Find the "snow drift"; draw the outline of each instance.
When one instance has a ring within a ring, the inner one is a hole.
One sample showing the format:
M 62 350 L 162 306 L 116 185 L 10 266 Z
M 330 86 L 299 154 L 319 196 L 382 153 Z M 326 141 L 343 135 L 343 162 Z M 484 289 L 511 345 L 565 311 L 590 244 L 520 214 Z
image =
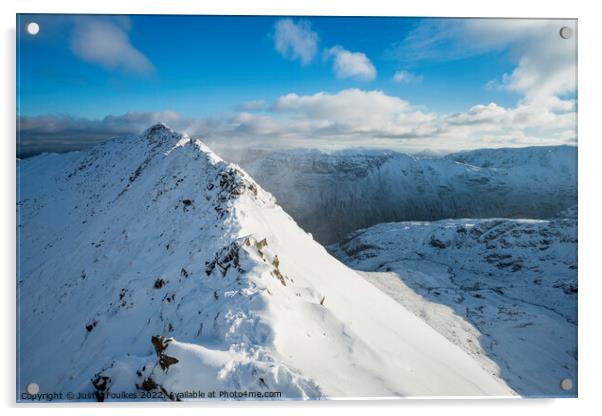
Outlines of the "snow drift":
M 190 398 L 188 391 L 225 392 L 228 398 L 306 398 L 481 395 L 508 396 L 515 394 L 502 380 L 394 300 L 335 259 L 306 233 L 239 167 L 224 162 L 199 141 L 181 135 L 160 124 L 140 135 L 115 139 L 84 152 L 42 155 L 18 162 L 18 395 L 31 381 L 40 385 L 40 392 L 79 392 L 85 400 L 115 400 L 113 393 L 124 392 L 135 398 L 177 400 Z

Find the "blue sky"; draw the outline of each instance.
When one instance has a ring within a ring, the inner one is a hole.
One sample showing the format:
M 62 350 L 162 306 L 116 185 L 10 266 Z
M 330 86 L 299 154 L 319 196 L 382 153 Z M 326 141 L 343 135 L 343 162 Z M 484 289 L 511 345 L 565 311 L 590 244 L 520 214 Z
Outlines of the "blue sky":
M 216 111 L 230 111 L 242 102 L 254 100 L 270 100 L 288 92 L 311 93 L 318 91 L 335 91 L 356 86 L 382 90 L 422 104 L 436 111 L 461 111 L 479 103 L 493 101 L 503 104 L 515 104 L 519 95 L 486 88 L 486 82 L 513 68 L 506 51 L 496 51 L 466 58 L 441 62 L 401 63 L 387 52 L 392 44 L 401 40 L 418 24 L 420 19 L 408 18 L 309 18 L 313 29 L 325 45 L 344 45 L 348 50 L 364 52 L 378 69 L 379 76 L 371 83 L 334 78 L 329 64 L 319 57 L 305 67 L 292 60 L 282 59 L 273 46 L 273 29 L 278 17 L 162 16 L 131 16 L 131 41 L 152 63 L 156 71 L 147 76 L 119 71 L 106 71 L 97 65 L 83 61 L 71 51 L 69 44 L 70 24 L 61 16 L 22 16 L 19 26 L 21 30 L 19 62 L 20 114 L 29 115 L 63 112 L 89 117 L 105 117 L 109 108 L 115 113 L 159 110 L 167 108 L 192 116 L 204 116 Z M 422 82 L 401 85 L 393 81 L 394 72 L 408 68 L 424 77 Z M 28 36 L 24 29 L 29 20 L 40 22 L 41 30 L 37 36 Z
M 472 147 L 465 139 L 478 131 L 458 130 L 455 126 L 464 119 L 450 117 L 466 115 L 465 126 L 482 123 L 484 114 L 496 124 L 503 119 L 508 125 L 494 136 L 493 146 L 523 138 L 526 145 L 540 138 L 542 144 L 575 140 L 572 123 L 565 116 L 550 132 L 550 117 L 539 117 L 541 123 L 522 124 L 517 135 L 515 120 L 523 120 L 525 113 L 551 116 L 576 112 L 576 79 L 570 79 L 570 70 L 576 66 L 575 39 L 564 41 L 557 36 L 557 28 L 573 21 L 481 21 L 405 18 L 179 16 L 112 16 L 18 15 L 18 54 L 17 58 L 18 104 L 21 132 L 46 130 L 68 120 L 78 120 L 80 129 L 88 121 L 94 127 L 107 116 L 146 115 L 153 120 L 168 112 L 170 122 L 215 141 L 282 141 L 277 131 L 298 131 L 290 145 L 303 145 L 303 137 L 317 134 L 330 144 L 430 148 L 429 137 L 436 148 Z M 379 125 L 360 125 L 335 110 L 343 106 L 356 107 L 370 101 L 361 96 L 373 92 L 374 106 L 390 116 L 384 119 L 378 115 L 366 117 Z M 562 53 L 562 73 L 549 73 L 544 60 Z M 308 102 L 334 114 L 317 122 Z M 25 26 L 34 20 L 41 28 L 35 37 L 27 33 Z M 299 99 L 284 109 L 279 101 L 290 93 Z M 561 52 L 554 46 L 547 55 L 540 53 L 542 38 L 545 45 L 561 45 Z M 45 139 L 25 134 L 23 142 Z M 71 134 L 74 126 L 65 126 L 64 140 Z M 300 121 L 315 124 L 303 131 Z M 400 128 L 411 120 L 413 131 Z M 542 82 L 531 83 L 534 73 Z M 524 62 L 532 54 L 534 63 Z M 360 135 L 362 140 L 345 140 Z M 319 139 L 308 145 L 320 145 Z M 453 133 L 459 138 L 454 145 Z

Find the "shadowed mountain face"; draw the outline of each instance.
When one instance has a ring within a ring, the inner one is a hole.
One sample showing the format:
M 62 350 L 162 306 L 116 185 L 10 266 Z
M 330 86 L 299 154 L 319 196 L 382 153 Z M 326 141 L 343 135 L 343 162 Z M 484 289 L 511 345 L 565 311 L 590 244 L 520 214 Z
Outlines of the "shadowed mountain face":
M 442 158 L 419 158 L 388 151 L 353 150 L 330 152 L 297 150 L 270 153 L 240 164 L 263 186 L 276 197 L 280 205 L 290 213 L 300 225 L 324 245 L 338 241 L 351 231 L 384 222 L 399 221 L 429 221 L 447 218 L 486 218 L 495 217 L 548 219 L 561 210 L 577 204 L 577 148 L 568 146 L 511 149 L 489 149 L 452 154 Z

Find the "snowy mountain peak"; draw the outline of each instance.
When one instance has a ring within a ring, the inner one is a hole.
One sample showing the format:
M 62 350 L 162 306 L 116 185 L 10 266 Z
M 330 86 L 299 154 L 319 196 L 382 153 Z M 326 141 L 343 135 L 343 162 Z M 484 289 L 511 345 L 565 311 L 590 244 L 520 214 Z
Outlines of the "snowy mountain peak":
M 179 144 L 180 145 L 188 144 L 193 142 L 189 136 L 177 132 L 173 130 L 164 123 L 160 122 L 145 130 L 140 137 L 141 137 L 148 142 L 153 144 L 154 149 L 165 149 Z M 206 147 L 202 150 L 209 151 Z
M 428 325 L 333 257 L 305 232 L 238 166 L 224 162 L 200 141 L 187 138 L 158 123 L 140 136 L 118 138 L 84 152 L 34 157 L 19 163 L 18 231 L 19 235 L 19 391 L 34 379 L 42 391 L 73 391 L 105 397 L 108 391 L 159 392 L 169 401 L 184 391 L 227 391 L 281 392 L 282 398 L 365 397 L 423 395 L 513 395 L 513 391 Z
M 167 134 L 178 134 L 173 130 L 166 124 L 162 122 L 158 122 L 152 126 L 147 129 L 142 135 L 146 137 L 163 136 Z

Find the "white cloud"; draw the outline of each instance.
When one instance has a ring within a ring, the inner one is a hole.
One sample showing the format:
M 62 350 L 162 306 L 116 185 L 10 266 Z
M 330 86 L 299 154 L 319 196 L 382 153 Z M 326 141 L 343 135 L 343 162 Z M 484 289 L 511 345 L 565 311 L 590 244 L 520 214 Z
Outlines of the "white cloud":
M 503 107 L 495 103 L 476 105 L 464 112 L 451 114 L 445 114 L 429 112 L 402 99 L 377 90 L 346 89 L 333 94 L 323 92 L 307 95 L 301 95 L 292 93 L 281 96 L 270 107 L 271 112 L 260 116 L 247 113 L 241 118 L 229 120 L 234 124 L 221 131 L 214 131 L 211 136 L 251 142 L 258 140 L 266 145 L 289 146 L 378 146 L 404 150 L 418 149 L 449 150 L 488 147 L 542 145 L 576 143 L 576 117 L 574 101 L 555 99 L 548 101 L 543 105 L 532 103 L 521 103 L 515 107 Z
M 500 145 L 555 144 L 576 141 L 576 101 L 569 97 L 577 92 L 576 75 L 576 35 L 569 39 L 560 38 L 559 32 L 561 27 L 568 26 L 576 33 L 576 22 L 572 20 L 530 19 L 425 19 L 402 41 L 393 46 L 389 53 L 401 62 L 434 61 L 446 61 L 465 58 L 488 52 L 505 52 L 515 66 L 512 70 L 488 82 L 486 88 L 513 91 L 520 94 L 516 106 L 504 108 L 493 103 L 485 105 L 475 105 L 464 113 L 448 115 L 441 119 L 440 136 L 454 140 L 457 146 L 462 142 L 476 142 L 480 138 L 486 143 Z
M 451 125 L 480 125 L 502 123 L 508 123 L 510 120 L 508 112 L 505 108 L 501 107 L 494 103 L 491 103 L 487 105 L 477 105 L 470 108 L 467 112 L 454 114 L 447 116 L 446 119 L 447 123 Z
M 332 93 L 321 92 L 307 95 L 287 94 L 266 105 L 261 113 L 246 111 L 209 118 L 193 118 L 182 116 L 172 111 L 133 113 L 93 120 L 52 115 L 19 118 L 20 153 L 25 155 L 42 151 L 73 150 L 74 146 L 79 148 L 124 133 L 140 132 L 153 123 L 164 121 L 173 128 L 204 140 L 209 144 L 223 149 L 254 146 L 267 147 L 348 147 L 352 146 L 383 147 L 404 151 L 429 149 L 433 151 L 450 151 L 464 149 L 490 147 L 567 144 L 576 142 L 576 117 L 574 101 L 553 99 L 542 105 L 531 103 L 522 103 L 514 107 L 503 107 L 497 104 L 476 105 L 464 112 L 451 114 L 429 112 L 402 99 L 377 90 L 368 91 L 354 88 Z
M 295 121 L 300 121 L 308 125 L 313 124 L 317 130 L 339 134 L 349 134 L 368 133 L 376 135 L 380 134 L 405 136 L 410 135 L 420 126 L 433 120 L 433 116 L 412 108 L 409 103 L 397 97 L 387 95 L 381 91 L 365 91 L 358 89 L 347 89 L 334 94 L 322 92 L 311 95 L 302 96 L 295 94 L 288 94 L 277 99 L 273 106 L 274 111 L 293 115 Z
M 494 47 L 508 46 L 516 58 L 517 65 L 513 71 L 502 75 L 499 84 L 502 88 L 522 93 L 526 102 L 551 102 L 551 97 L 557 97 L 576 91 L 576 37 L 569 39 L 560 38 L 559 32 L 561 27 L 566 26 L 571 27 L 576 34 L 575 22 L 570 20 L 507 20 L 482 21 L 477 19 L 466 21 L 466 30 L 469 36 L 477 38 L 482 47 L 488 49 Z
M 283 57 L 294 60 L 298 60 L 304 65 L 309 64 L 317 53 L 319 37 L 311 28 L 311 23 L 305 20 L 300 20 L 296 23 L 291 19 L 287 18 L 276 21 L 274 37 L 275 48 Z
M 520 92 L 525 102 L 541 104 L 554 101 L 551 97 L 558 97 L 576 92 L 576 35 L 569 39 L 562 39 L 559 34 L 561 26 L 569 26 L 576 34 L 576 24 L 574 20 L 530 19 L 425 19 L 402 41 L 394 45 L 389 53 L 404 62 L 412 62 L 424 60 L 450 60 L 464 58 L 492 51 L 508 50 L 510 59 L 514 60 L 516 66 L 510 73 L 500 74 L 499 79 L 489 81 L 488 86 Z
M 394 82 L 402 84 L 413 84 L 422 82 L 423 78 L 421 75 L 417 75 L 409 72 L 405 70 L 400 70 L 394 73 L 393 80 Z
M 97 64 L 108 70 L 118 70 L 123 72 L 147 75 L 154 71 L 154 67 L 145 55 L 131 44 L 128 34 L 130 27 L 129 21 L 125 19 L 117 19 L 89 17 L 78 17 L 71 35 L 70 45 L 74 54 L 85 61 Z
M 173 110 L 153 112 L 129 112 L 122 115 L 108 115 L 101 119 L 91 119 L 71 116 L 64 114 L 51 114 L 35 116 L 20 116 L 18 126 L 19 130 L 18 151 L 19 156 L 26 156 L 43 152 L 64 152 L 85 148 L 111 138 L 123 135 L 141 132 L 151 125 L 161 121 L 172 125 L 176 128 L 185 128 L 190 124 L 190 120 L 185 120 Z
M 333 58 L 333 69 L 338 79 L 339 78 L 353 78 L 357 80 L 368 81 L 375 80 L 377 72 L 374 66 L 368 57 L 364 53 L 358 52 L 351 52 L 339 46 L 336 46 L 325 50 L 325 58 Z
M 504 108 L 494 103 L 473 106 L 467 112 L 449 115 L 442 119 L 442 136 L 457 140 L 462 136 L 475 142 L 480 138 L 493 141 L 511 146 L 522 145 L 576 143 L 576 114 L 574 110 L 574 105 L 561 100 L 556 100 L 556 105 L 540 105 L 532 103 L 528 104 L 523 103 L 511 108 Z
M 465 111 L 451 114 L 432 113 L 418 105 L 380 91 L 348 89 L 333 93 L 320 92 L 304 95 L 292 93 L 281 96 L 273 102 L 251 101 L 241 104 L 233 114 L 202 118 L 185 117 L 171 111 L 132 113 L 95 120 L 53 115 L 19 118 L 20 151 L 30 154 L 43 150 L 68 150 L 129 132 L 137 132 L 158 121 L 164 121 L 176 129 L 202 138 L 212 145 L 252 146 L 378 146 L 401 150 L 421 149 L 444 150 L 489 147 L 576 143 L 576 101 L 569 97 L 576 89 L 576 39 L 563 40 L 558 33 L 560 26 L 574 27 L 574 22 L 554 20 L 447 19 L 423 21 L 398 48 L 404 53 L 400 60 L 429 60 L 461 58 L 489 51 L 507 50 L 516 67 L 491 82 L 488 86 L 518 92 L 521 97 L 514 106 L 502 106 L 493 102 L 475 105 Z M 128 38 L 129 20 L 89 18 L 93 24 L 77 25 L 71 46 L 82 58 L 110 68 L 146 74 L 153 67 L 142 54 L 133 48 Z M 308 63 L 316 55 L 318 39 L 307 22 L 282 19 L 276 25 L 276 47 L 286 57 Z M 336 46 L 325 51 L 325 57 L 333 60 L 333 68 L 338 77 L 370 80 L 376 78 L 376 70 L 366 55 Z M 406 71 L 398 71 L 393 78 L 398 82 L 416 82 L 420 76 Z

